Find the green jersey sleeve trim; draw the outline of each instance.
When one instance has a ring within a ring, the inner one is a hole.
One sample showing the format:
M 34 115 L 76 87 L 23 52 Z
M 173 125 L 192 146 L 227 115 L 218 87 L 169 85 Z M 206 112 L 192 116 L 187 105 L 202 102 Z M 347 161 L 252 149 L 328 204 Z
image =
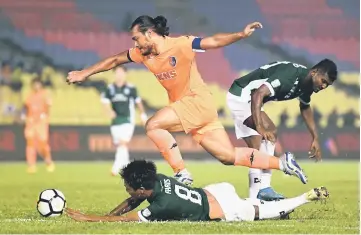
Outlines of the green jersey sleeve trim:
M 310 102 L 308 102 L 304 101 L 301 97 L 298 97 L 298 99 L 300 102 L 301 103 L 305 105 L 310 105 Z
M 141 221 L 144 222 L 149 222 L 149 220 L 144 217 L 142 213 L 144 213 L 142 212 L 148 208 L 146 208 L 140 211 L 138 211 L 138 215 Z
M 275 92 L 272 86 L 269 82 L 264 82 L 264 86 L 265 84 L 268 88 L 271 94 L 270 97 L 273 97 L 275 94 Z

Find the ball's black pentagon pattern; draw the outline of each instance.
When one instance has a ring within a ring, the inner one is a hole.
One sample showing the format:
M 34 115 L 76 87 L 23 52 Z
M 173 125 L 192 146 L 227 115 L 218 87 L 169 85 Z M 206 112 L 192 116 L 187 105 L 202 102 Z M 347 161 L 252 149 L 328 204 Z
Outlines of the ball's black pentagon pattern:
M 39 198 L 37 204 L 37 208 L 40 202 L 42 202 L 46 203 L 49 207 L 49 213 L 45 214 L 46 215 L 42 214 L 38 209 L 39 214 L 45 217 L 48 217 L 52 215 L 57 214 L 61 215 L 62 214 L 66 204 L 66 200 L 61 196 L 58 193 L 55 189 L 45 189 L 40 193 Z M 51 203 L 52 199 L 59 197 L 63 202 L 63 208 L 62 210 L 58 211 L 54 211 L 53 207 Z M 54 196 L 48 200 L 42 198 L 44 192 L 46 192 L 47 191 L 52 191 L 54 194 Z
M 57 197 L 61 198 L 64 202 L 65 204 L 66 201 L 62 196 L 57 193 L 57 190 L 53 189 L 52 189 L 55 194 L 55 197 Z

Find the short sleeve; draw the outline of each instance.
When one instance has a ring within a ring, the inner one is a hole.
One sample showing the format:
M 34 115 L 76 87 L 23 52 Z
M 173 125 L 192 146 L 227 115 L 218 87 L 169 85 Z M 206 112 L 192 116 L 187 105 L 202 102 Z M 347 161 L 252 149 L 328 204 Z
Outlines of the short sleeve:
M 128 59 L 132 62 L 138 63 L 142 63 L 143 61 L 143 57 L 139 49 L 137 48 L 132 48 L 128 50 L 128 54 L 127 55 Z
M 166 214 L 165 207 L 160 206 L 158 203 L 154 202 L 147 207 L 139 211 L 138 210 L 138 215 L 141 221 L 145 222 L 152 221 L 162 220 Z
M 304 105 L 310 105 L 311 99 L 311 94 L 307 93 L 300 95 L 298 98 L 301 104 L 302 103 Z
M 107 89 L 101 93 L 101 102 L 105 104 L 107 104 L 111 103 L 111 99 L 109 89 Z
M 290 72 L 288 71 L 284 71 L 282 72 L 278 72 L 270 75 L 264 83 L 264 85 L 266 85 L 270 91 L 271 94 L 270 97 L 276 96 L 279 92 L 283 92 L 287 93 L 288 92 L 292 89 L 293 85 L 293 82 L 292 84 L 288 81 L 286 80 L 290 77 L 296 76 L 296 74 L 290 74 Z
M 199 37 L 189 36 L 191 41 L 192 41 L 191 47 L 192 49 L 192 51 L 197 52 L 205 52 L 205 50 L 201 48 L 201 44 L 202 38 Z
M 200 48 L 200 43 L 202 39 L 203 38 L 192 36 L 184 36 L 180 38 L 181 42 L 179 45 L 183 48 L 182 49 L 183 53 L 189 58 L 192 59 L 195 57 L 195 53 L 198 52 L 203 52 L 205 51 Z

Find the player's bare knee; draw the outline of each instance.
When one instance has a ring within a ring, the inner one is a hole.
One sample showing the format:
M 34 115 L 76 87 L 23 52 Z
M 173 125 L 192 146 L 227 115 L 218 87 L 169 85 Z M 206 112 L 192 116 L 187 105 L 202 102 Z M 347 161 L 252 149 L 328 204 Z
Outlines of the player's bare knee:
M 160 126 L 158 122 L 153 120 L 152 118 L 148 120 L 145 125 L 146 132 L 153 131 L 151 130 L 159 129 Z
M 252 137 L 248 137 L 244 138 L 245 142 L 246 142 L 248 147 L 256 149 L 259 149 L 261 144 L 262 137 L 260 136 L 250 136 Z

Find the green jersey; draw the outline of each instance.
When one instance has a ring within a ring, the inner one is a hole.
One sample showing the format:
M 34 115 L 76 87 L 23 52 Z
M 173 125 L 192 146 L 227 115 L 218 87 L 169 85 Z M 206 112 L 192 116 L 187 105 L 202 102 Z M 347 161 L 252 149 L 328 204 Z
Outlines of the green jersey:
M 110 103 L 112 108 L 116 114 L 116 117 L 112 121 L 112 125 L 118 125 L 126 123 L 134 123 L 135 103 L 140 102 L 140 97 L 138 97 L 137 91 L 135 87 L 127 83 L 120 87 L 119 87 L 114 84 L 110 84 L 107 88 L 101 95 L 101 99 L 103 103 Z
M 288 100 L 296 98 L 299 98 L 300 102 L 309 105 L 313 91 L 314 90 L 309 88 L 305 89 L 301 87 L 302 82 L 308 75 L 309 71 L 305 66 L 287 61 L 282 61 L 278 62 L 275 62 L 265 65 L 254 71 L 234 81 L 229 91 L 231 93 L 237 96 L 241 96 L 245 102 L 251 102 L 251 93 L 262 85 L 265 85 L 269 88 L 271 95 L 264 99 L 264 103 L 271 101 L 279 101 Z
M 174 179 L 161 174 L 157 174 L 157 181 L 154 187 L 151 197 L 147 199 L 150 205 L 137 213 L 142 221 L 162 221 L 177 220 L 200 221 L 206 221 L 210 220 L 209 215 L 209 205 L 207 197 L 203 189 L 199 188 L 192 188 L 180 183 Z

